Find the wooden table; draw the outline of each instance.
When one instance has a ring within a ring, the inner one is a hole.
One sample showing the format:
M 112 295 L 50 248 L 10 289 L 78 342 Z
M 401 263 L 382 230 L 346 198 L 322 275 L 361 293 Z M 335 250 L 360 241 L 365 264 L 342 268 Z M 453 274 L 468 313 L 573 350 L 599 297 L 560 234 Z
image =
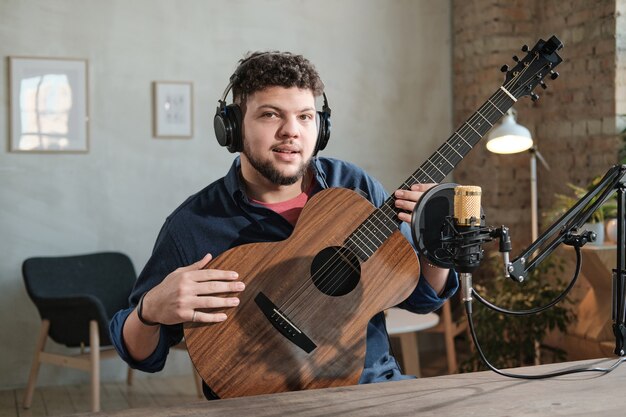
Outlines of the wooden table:
M 375 384 L 285 393 L 196 403 L 168 408 L 133 409 L 109 413 L 94 413 L 87 416 L 115 417 L 260 416 L 343 416 L 438 416 L 478 416 L 482 417 L 499 416 L 622 416 L 626 414 L 626 364 L 622 364 L 613 372 L 602 376 L 596 373 L 585 373 L 544 380 L 522 380 L 503 377 L 489 371 Z M 516 369 L 517 372 L 536 374 L 586 365 L 606 367 L 614 362 L 616 358 L 546 365 Z

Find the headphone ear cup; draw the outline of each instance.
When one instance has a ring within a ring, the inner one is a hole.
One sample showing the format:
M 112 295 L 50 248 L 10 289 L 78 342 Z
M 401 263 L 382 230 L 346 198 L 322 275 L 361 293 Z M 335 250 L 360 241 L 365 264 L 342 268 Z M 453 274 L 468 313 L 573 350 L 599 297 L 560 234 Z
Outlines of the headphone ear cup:
M 220 145 L 226 147 L 231 153 L 243 151 L 241 133 L 241 110 L 237 104 L 231 104 L 231 105 L 218 107 L 218 108 L 214 117 L 214 129 L 217 140 Z
M 320 151 L 325 149 L 329 140 L 331 127 L 330 117 L 329 113 L 325 111 L 320 111 L 322 112 L 317 112 L 318 126 L 318 133 L 314 155 L 315 155 Z
M 242 115 L 241 108 L 236 104 L 232 104 L 228 106 L 229 111 L 229 120 L 232 127 L 232 140 L 231 144 L 228 148 L 229 152 L 234 153 L 243 151 L 243 140 L 241 132 L 242 122 Z

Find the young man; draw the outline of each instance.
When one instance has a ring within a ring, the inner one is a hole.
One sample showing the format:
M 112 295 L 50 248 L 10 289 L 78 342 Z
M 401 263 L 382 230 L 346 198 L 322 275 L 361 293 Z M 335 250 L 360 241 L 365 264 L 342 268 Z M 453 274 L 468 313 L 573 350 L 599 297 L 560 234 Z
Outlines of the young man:
M 315 98 L 323 94 L 323 85 L 313 65 L 303 57 L 289 53 L 258 52 L 241 61 L 224 96 L 232 86 L 235 105 L 226 106 L 223 97 L 216 118 L 216 133 L 221 144 L 240 153 L 225 176 L 189 198 L 169 216 L 159 235 L 151 257 L 139 277 L 130 298 L 131 307 L 116 314 L 109 327 L 114 344 L 121 357 L 135 368 L 154 373 L 163 368 L 170 347 L 180 341 L 183 335 L 182 323 L 189 321 L 207 323 L 228 320 L 227 313 L 214 313 L 210 309 L 237 308 L 239 298 L 222 294 L 246 291 L 236 271 L 201 269 L 212 259 L 228 249 L 245 243 L 283 240 L 289 237 L 305 202 L 317 192 L 329 187 L 340 187 L 359 190 L 377 207 L 388 197 L 380 184 L 360 169 L 346 162 L 316 156 L 317 151 L 323 148 L 328 137 L 330 111 L 325 100 L 324 111 L 319 115 L 315 108 Z M 360 383 L 403 379 L 397 363 L 390 353 L 383 313 L 379 313 L 370 321 L 367 331 L 366 359 Z M 417 313 L 429 312 L 439 307 L 458 287 L 456 275 L 421 261 L 421 278 L 415 290 L 401 306 Z M 396 191 L 395 195 L 403 232 L 410 242 L 410 234 L 406 223 L 410 223 L 410 213 L 419 198 L 432 184 L 414 185 L 410 191 Z

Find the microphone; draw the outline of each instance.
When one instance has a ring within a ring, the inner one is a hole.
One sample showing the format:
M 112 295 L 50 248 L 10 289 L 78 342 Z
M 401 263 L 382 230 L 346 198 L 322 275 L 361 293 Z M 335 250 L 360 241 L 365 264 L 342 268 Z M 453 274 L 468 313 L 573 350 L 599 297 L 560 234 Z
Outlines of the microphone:
M 484 254 L 482 244 L 493 240 L 497 235 L 491 227 L 485 227 L 484 221 L 485 217 L 480 204 L 481 188 L 476 186 L 462 186 L 452 183 L 438 185 L 430 189 L 421 197 L 413 211 L 411 225 L 412 237 L 420 253 L 427 258 L 429 262 L 443 268 L 454 268 L 460 273 L 461 287 L 464 301 L 472 301 L 472 272 L 479 266 Z
M 456 268 L 460 273 L 461 287 L 462 297 L 463 301 L 472 301 L 472 273 L 479 265 L 484 253 L 482 246 L 484 236 L 481 232 L 480 228 L 481 224 L 480 201 L 482 192 L 480 187 L 476 186 L 456 186 L 454 189 L 454 208 L 453 227 L 454 229 L 450 235 L 453 240 L 453 262 Z
M 484 251 L 481 246 L 485 239 L 484 231 L 481 227 L 485 216 L 481 216 L 481 196 L 482 192 L 481 187 L 475 186 L 456 186 L 454 189 L 454 231 L 450 231 L 448 235 L 454 238 L 455 242 L 453 253 L 453 263 L 458 271 L 464 273 L 471 273 L 479 266 L 484 254 Z

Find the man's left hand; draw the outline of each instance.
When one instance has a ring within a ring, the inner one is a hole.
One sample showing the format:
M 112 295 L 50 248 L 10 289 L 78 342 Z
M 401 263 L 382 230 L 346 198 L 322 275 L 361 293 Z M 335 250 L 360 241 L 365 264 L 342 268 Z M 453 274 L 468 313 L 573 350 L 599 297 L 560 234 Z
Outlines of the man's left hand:
M 410 190 L 396 190 L 394 194 L 396 198 L 395 206 L 403 211 L 399 212 L 398 216 L 400 220 L 410 224 L 412 212 L 417 202 L 426 191 L 436 185 L 435 183 L 427 183 L 423 184 L 415 184 L 411 186 Z

